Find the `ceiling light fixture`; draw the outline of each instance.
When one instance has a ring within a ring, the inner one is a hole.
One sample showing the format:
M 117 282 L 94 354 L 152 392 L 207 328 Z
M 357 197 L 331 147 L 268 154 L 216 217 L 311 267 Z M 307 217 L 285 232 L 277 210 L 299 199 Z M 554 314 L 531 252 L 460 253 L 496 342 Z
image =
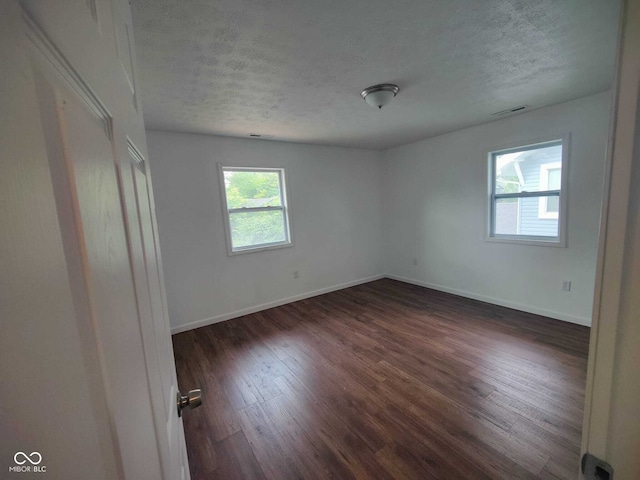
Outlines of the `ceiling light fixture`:
M 370 105 L 379 109 L 390 102 L 395 97 L 399 91 L 399 86 L 392 84 L 378 84 L 364 89 L 361 93 L 362 98 Z

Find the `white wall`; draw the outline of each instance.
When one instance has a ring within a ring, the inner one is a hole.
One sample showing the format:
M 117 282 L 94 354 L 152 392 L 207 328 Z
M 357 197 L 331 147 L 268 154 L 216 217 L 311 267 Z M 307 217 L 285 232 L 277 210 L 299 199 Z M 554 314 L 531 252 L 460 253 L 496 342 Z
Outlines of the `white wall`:
M 174 333 L 383 275 L 462 295 L 582 324 L 590 325 L 610 94 L 607 92 L 418 142 L 383 152 L 165 132 L 147 132 L 155 188 L 156 204 L 172 328 Z M 556 136 L 570 131 L 568 248 L 559 248 L 492 243 L 484 241 L 486 198 L 486 152 L 491 149 Z M 230 165 L 285 167 L 290 198 L 294 247 L 227 257 L 217 167 L 217 162 Z M 561 281 L 572 280 L 572 292 L 561 291 Z M 300 279 L 293 279 L 293 270 L 300 271 Z
M 171 323 L 174 333 L 296 299 L 374 278 L 382 274 L 382 220 L 381 216 L 382 154 L 375 151 L 242 139 L 150 131 L 148 135 L 149 156 L 154 180 L 155 199 Z M 218 162 L 228 165 L 285 167 L 294 247 L 231 256 L 227 255 L 217 167 Z M 293 279 L 293 270 L 299 270 L 300 278 Z
M 386 151 L 385 214 L 385 268 L 389 275 L 429 287 L 582 324 L 590 325 L 595 273 L 605 151 L 608 130 L 610 93 L 604 92 L 596 95 L 432 138 Z M 566 132 L 571 134 L 569 167 L 568 214 L 568 247 L 564 248 L 493 243 L 484 240 L 487 191 L 486 170 L 486 152 L 491 149 L 539 139 L 556 137 Z M 561 281 L 572 280 L 572 292 L 561 291 Z M 412 264 L 412 258 L 419 260 L 417 267 Z

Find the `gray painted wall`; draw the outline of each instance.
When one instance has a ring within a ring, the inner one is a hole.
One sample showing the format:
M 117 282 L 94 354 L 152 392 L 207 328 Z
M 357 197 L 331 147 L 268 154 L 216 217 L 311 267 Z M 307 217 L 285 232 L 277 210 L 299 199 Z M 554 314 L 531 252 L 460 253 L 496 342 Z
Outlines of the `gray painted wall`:
M 234 317 L 316 293 L 367 280 L 382 274 L 382 153 L 375 151 L 212 136 L 149 131 L 147 136 L 150 161 L 153 174 L 155 199 L 171 325 L 175 332 Z M 228 256 L 227 251 L 217 162 L 230 166 L 285 167 L 293 247 Z M 294 278 L 293 271 L 299 271 L 299 278 Z
M 384 216 L 386 272 L 396 278 L 469 297 L 587 325 L 591 320 L 605 154 L 608 129 L 610 94 L 606 92 L 592 96 L 447 134 L 386 151 L 385 211 Z M 566 248 L 492 242 L 486 240 L 488 191 L 487 184 L 487 153 L 520 144 L 529 145 L 543 139 L 558 138 L 569 131 L 571 135 L 568 199 L 568 243 Z M 566 292 L 561 290 L 563 280 L 572 280 L 572 291 Z
M 174 333 L 388 274 L 392 277 L 473 298 L 583 324 L 590 324 L 593 292 L 610 93 L 600 94 L 444 135 L 383 152 L 164 132 L 147 132 L 154 181 L 157 212 L 171 321 Z M 568 243 L 567 248 L 506 244 L 485 241 L 487 193 L 487 153 L 519 143 L 526 145 L 542 138 L 555 138 L 570 131 Z M 293 247 L 229 257 L 226 250 L 217 162 L 231 165 L 285 167 L 290 198 Z M 561 291 L 562 280 L 572 280 L 572 292 Z M 293 279 L 292 271 L 300 271 L 300 279 Z

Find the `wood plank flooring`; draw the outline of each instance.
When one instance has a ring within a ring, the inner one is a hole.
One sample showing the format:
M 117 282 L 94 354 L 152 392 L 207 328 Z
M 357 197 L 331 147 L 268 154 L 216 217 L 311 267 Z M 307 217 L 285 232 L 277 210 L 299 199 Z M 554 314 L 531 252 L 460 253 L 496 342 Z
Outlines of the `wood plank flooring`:
M 173 336 L 179 384 L 183 392 L 200 386 L 204 391 L 203 407 L 183 415 L 192 479 L 204 479 L 576 479 L 578 469 L 589 329 L 390 280 L 384 279 Z

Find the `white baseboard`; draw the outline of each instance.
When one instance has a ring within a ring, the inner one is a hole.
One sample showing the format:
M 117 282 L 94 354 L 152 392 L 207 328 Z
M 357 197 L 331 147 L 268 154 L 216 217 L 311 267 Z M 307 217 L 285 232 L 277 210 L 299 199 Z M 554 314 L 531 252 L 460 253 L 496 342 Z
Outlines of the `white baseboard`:
M 396 275 L 387 274 L 385 277 L 399 281 L 432 289 L 488 303 L 548 317 L 576 324 L 591 327 L 591 319 L 572 315 L 528 305 L 517 303 L 502 299 L 496 298 L 456 289 Z
M 385 275 L 380 274 L 320 289 L 273 301 L 208 318 L 187 323 L 171 328 L 171 335 L 198 328 L 254 313 L 301 300 L 343 289 L 358 285 L 385 278 Z
M 385 275 L 381 274 L 316 290 L 242 309 L 212 317 L 183 324 L 171 328 L 171 334 L 175 334 L 217 323 L 305 299 L 358 285 L 381 279 L 387 278 L 444 292 L 488 303 L 548 317 L 580 325 L 591 326 L 591 319 L 572 315 L 496 298 L 422 281 L 390 274 Z

